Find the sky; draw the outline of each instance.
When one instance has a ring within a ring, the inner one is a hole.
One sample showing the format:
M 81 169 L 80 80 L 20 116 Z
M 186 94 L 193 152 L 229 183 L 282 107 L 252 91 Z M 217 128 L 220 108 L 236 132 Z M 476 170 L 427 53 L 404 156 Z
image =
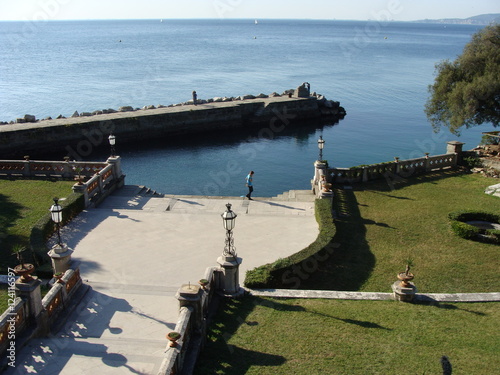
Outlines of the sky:
M 134 0 L 0 0 L 0 20 L 26 20 L 31 21 L 89 19 L 161 19 L 206 18 L 295 19 L 382 20 L 410 21 L 411 20 L 449 18 L 464 18 L 487 13 L 500 13 L 500 0 L 494 0 L 144 0 L 140 1 Z

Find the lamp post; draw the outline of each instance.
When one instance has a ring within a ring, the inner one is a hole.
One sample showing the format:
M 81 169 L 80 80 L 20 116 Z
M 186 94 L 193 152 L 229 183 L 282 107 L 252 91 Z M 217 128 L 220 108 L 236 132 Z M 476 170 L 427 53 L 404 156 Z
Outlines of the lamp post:
M 224 256 L 231 256 L 236 258 L 237 254 L 236 255 L 234 244 L 234 240 L 232 235 L 232 231 L 235 226 L 235 221 L 237 214 L 232 211 L 231 208 L 232 205 L 229 202 L 226 206 L 227 210 L 221 214 L 223 221 L 223 225 L 226 230 L 226 234 L 225 245 L 223 253 Z
M 111 157 L 115 157 L 115 152 L 116 137 L 111 133 L 108 138 L 110 146 L 111 146 Z
M 235 220 L 238 215 L 231 210 L 231 204 L 227 203 L 226 206 L 226 210 L 221 216 L 223 220 L 223 225 L 226 232 L 225 246 L 222 255 L 217 260 L 217 261 L 221 267 L 220 286 L 225 296 L 234 297 L 242 295 L 244 291 L 239 285 L 239 266 L 243 260 L 237 256 L 234 245 L 234 240 L 232 236 L 232 231 L 235 226 Z
M 52 248 L 48 253 L 52 260 L 52 265 L 54 274 L 60 272 L 64 273 L 69 267 L 71 260 L 71 255 L 73 250 L 69 249 L 68 246 L 62 243 L 60 233 L 60 224 L 63 218 L 62 215 L 62 207 L 58 202 L 59 198 L 53 198 L 54 204 L 50 208 L 51 217 L 53 221 L 56 225 L 57 229 L 58 242 Z
M 317 142 L 318 142 L 319 154 L 319 159 L 317 160 L 322 161 L 323 159 L 323 150 L 325 143 L 321 135 L 320 136 Z
M 53 198 L 54 202 L 54 204 L 50 207 L 51 217 L 55 224 L 56 224 L 58 237 L 58 245 L 62 247 L 62 243 L 60 235 L 60 224 L 62 221 L 62 209 L 61 205 L 58 204 L 58 198 Z

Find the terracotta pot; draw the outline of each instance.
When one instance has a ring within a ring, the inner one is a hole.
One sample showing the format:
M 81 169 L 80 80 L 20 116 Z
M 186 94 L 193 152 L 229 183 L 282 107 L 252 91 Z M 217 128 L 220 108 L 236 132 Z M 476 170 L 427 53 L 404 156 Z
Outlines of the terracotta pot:
M 397 276 L 400 281 L 401 279 L 401 286 L 405 287 L 409 287 L 410 285 L 410 283 L 409 282 L 414 279 L 414 275 L 411 273 L 402 272 L 397 275 Z
M 169 332 L 166 336 L 166 337 L 170 342 L 169 346 L 171 347 L 175 347 L 177 346 L 177 342 L 181 337 L 181 335 L 176 332 Z

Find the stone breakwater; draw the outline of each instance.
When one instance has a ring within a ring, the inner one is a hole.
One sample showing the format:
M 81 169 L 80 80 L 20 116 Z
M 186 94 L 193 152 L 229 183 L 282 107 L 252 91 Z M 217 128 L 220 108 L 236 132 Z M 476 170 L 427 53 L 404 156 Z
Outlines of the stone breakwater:
M 74 113 L 72 117 L 40 120 L 36 120 L 35 116 L 27 115 L 18 121 L 0 126 L 0 157 L 21 157 L 26 154 L 30 154 L 65 151 L 72 159 L 80 159 L 86 157 L 92 148 L 107 145 L 107 137 L 112 132 L 122 143 L 166 137 L 242 128 L 246 129 L 268 127 L 273 133 L 290 124 L 300 124 L 312 120 L 328 122 L 335 122 L 345 116 L 345 111 L 338 102 L 327 100 L 324 96 L 314 93 L 310 95 L 301 85 L 297 90 L 288 90 L 281 94 L 274 93 L 270 95 L 249 95 L 227 98 L 198 99 L 195 105 L 192 101 L 166 106 L 146 106 L 142 108 L 121 107 L 117 110 L 108 109 L 89 113 Z

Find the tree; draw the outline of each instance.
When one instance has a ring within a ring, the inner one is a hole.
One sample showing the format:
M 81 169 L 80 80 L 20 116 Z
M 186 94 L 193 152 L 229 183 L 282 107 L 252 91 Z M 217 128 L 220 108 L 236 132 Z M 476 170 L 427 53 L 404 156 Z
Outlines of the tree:
M 485 28 L 473 35 L 472 40 L 466 45 L 462 54 L 453 62 L 446 60 L 436 65 L 436 71 L 437 75 L 434 84 L 429 86 L 430 97 L 425 105 L 425 112 L 435 131 L 438 131 L 443 124 L 453 133 L 457 134 L 462 126 L 468 128 L 486 123 L 492 123 L 495 127 L 500 125 L 500 25 L 496 24 Z

